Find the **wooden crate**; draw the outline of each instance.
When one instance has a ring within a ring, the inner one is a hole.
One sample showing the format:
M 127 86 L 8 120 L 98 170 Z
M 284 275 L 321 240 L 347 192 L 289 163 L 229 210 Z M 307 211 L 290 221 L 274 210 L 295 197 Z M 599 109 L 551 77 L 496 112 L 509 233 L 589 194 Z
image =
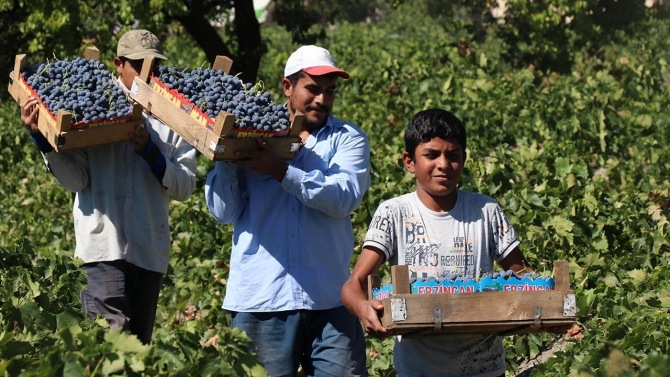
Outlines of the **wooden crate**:
M 555 290 L 545 291 L 454 293 L 430 294 L 410 294 L 408 266 L 392 266 L 391 273 L 392 295 L 379 301 L 385 306 L 380 318 L 382 325 L 389 331 L 406 336 L 415 336 L 440 333 L 498 333 L 502 335 L 508 335 L 532 332 L 541 332 L 553 327 L 571 326 L 576 320 L 576 304 L 574 292 L 570 289 L 568 265 L 567 261 L 556 261 L 554 265 Z M 380 280 L 379 275 L 369 275 L 368 280 L 368 298 L 372 297 L 372 288 L 379 288 Z
M 72 113 L 61 110 L 54 117 L 44 105 L 39 103 L 38 127 L 40 131 L 50 143 L 56 151 L 70 150 L 117 142 L 128 140 L 127 134 L 134 131 L 137 125 L 145 126 L 142 116 L 142 106 L 134 105 L 131 118 L 127 121 L 121 122 L 100 123 L 94 127 L 77 129 L 71 129 Z M 14 68 L 10 75 L 8 90 L 13 99 L 21 105 L 28 96 L 32 94 L 31 90 L 21 76 L 21 72 L 27 63 L 26 54 L 16 55 Z M 90 46 L 86 50 L 84 58 L 99 60 L 99 49 Z
M 233 137 L 233 124 L 236 116 L 225 111 L 220 112 L 213 127 L 204 126 L 199 119 L 184 111 L 178 103 L 170 98 L 170 93 L 161 93 L 147 83 L 151 58 L 147 58 L 144 63 L 141 76 L 136 78 L 130 94 L 130 98 L 144 107 L 146 112 L 160 120 L 176 132 L 184 139 L 211 160 L 219 160 L 228 161 L 236 159 L 235 152 L 240 151 L 261 150 L 256 137 L 240 138 Z M 265 141 L 283 160 L 292 159 L 299 150 L 302 144 L 298 135 L 304 115 L 299 113 L 294 116 L 288 135 L 280 137 L 265 137 Z M 228 75 L 233 61 L 224 56 L 218 56 L 212 66 L 213 70 L 222 70 Z

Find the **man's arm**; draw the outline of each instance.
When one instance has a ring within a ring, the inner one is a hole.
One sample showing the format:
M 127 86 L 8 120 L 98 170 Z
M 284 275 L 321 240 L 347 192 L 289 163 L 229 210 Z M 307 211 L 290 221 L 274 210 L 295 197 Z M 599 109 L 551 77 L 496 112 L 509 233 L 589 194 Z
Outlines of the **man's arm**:
M 170 197 L 176 200 L 181 201 L 188 199 L 195 189 L 196 181 L 196 150 L 182 138 L 174 145 L 174 153 L 166 162 L 164 175 L 161 181 L 162 185 L 166 188 Z
M 42 155 L 49 171 L 63 187 L 73 192 L 77 192 L 83 189 L 87 185 L 89 180 L 88 171 L 88 160 L 86 154 L 81 151 L 70 151 L 58 153 L 54 152 L 53 147 L 40 131 L 37 124 L 39 111 L 37 98 L 29 95 L 21 106 L 21 118 L 33 141 Z
M 262 151 L 240 153 L 240 160 L 235 162 L 238 166 L 248 168 L 259 174 L 270 175 L 280 182 L 285 190 L 295 196 L 305 205 L 318 210 L 332 217 L 346 217 L 360 205 L 364 194 L 370 185 L 369 168 L 370 154 L 368 141 L 366 135 L 353 130 L 341 136 L 337 149 L 329 162 L 328 170 L 324 172 L 319 170 L 305 171 L 289 165 L 278 159 L 271 149 L 260 140 Z
M 364 193 L 370 186 L 369 167 L 369 146 L 367 138 L 362 134 L 355 135 L 349 134 L 340 145 L 329 163 L 328 169 L 325 173 L 318 170 L 305 171 L 289 166 L 285 176 L 281 183 L 285 190 L 293 194 L 307 206 L 323 212 L 333 217 L 347 217 L 361 204 Z
M 218 161 L 212 170 L 208 173 L 205 185 L 205 194 L 206 202 L 211 214 L 217 221 L 223 224 L 228 224 L 233 222 L 243 210 L 246 205 L 246 201 L 244 198 L 239 186 L 236 166 L 227 162 Z
M 138 127 L 135 132 L 129 132 L 127 142 L 148 165 L 153 174 L 167 191 L 168 195 L 173 199 L 180 201 L 188 199 L 195 189 L 196 181 L 196 151 L 191 145 L 160 121 L 144 115 L 146 127 Z M 151 127 L 158 137 L 155 141 L 148 131 L 147 127 Z

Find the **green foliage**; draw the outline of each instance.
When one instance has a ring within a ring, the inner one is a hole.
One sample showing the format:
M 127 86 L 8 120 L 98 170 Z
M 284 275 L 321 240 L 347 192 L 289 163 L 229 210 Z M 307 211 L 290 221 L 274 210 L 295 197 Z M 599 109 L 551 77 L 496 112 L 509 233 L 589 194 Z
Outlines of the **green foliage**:
M 0 278 L 0 373 L 9 375 L 38 376 L 51 375 L 74 376 L 103 375 L 124 375 L 128 376 L 157 375 L 189 376 L 196 375 L 263 376 L 264 372 L 255 356 L 248 353 L 248 338 L 238 330 L 228 328 L 229 322 L 224 312 L 206 305 L 197 310 L 192 304 L 187 313 L 170 310 L 171 315 L 156 328 L 153 346 L 143 345 L 134 335 L 108 330 L 106 322 L 102 317 L 90 322 L 78 308 L 78 295 L 85 285 L 85 277 L 79 261 L 67 256 L 53 256 L 45 258 L 38 255 L 26 239 L 5 247 L 0 247 L 0 259 L 3 273 Z M 162 295 L 175 294 L 167 286 Z M 200 276 L 207 276 L 199 270 Z
M 644 38 L 649 31 L 645 23 L 651 17 L 667 18 L 667 10 L 661 7 L 649 9 L 645 7 L 644 1 L 584 0 L 579 1 L 565 0 L 546 2 L 540 1 L 506 0 L 504 8 L 497 1 L 481 0 L 473 1 L 455 0 L 427 0 L 437 12 L 430 13 L 450 18 L 454 17 L 478 20 L 468 28 L 477 36 L 482 36 L 482 29 L 491 29 L 505 46 L 505 59 L 511 64 L 520 68 L 532 65 L 543 71 L 570 73 L 580 53 L 597 54 L 603 47 L 613 44 L 625 44 L 631 39 Z
M 29 235 L 33 246 L 46 251 L 50 246 L 53 250 L 74 249 L 74 233 L 68 216 L 71 212 L 72 198 L 71 194 L 60 188 L 59 184 L 49 176 L 41 156 L 33 145 L 28 133 L 21 124 L 18 105 L 13 102 L 1 102 L 0 107 L 0 122 L 5 126 L 0 129 L 0 176 L 6 177 L 0 188 L 0 202 L 2 206 L 0 213 L 0 246 L 7 245 L 24 236 Z M 35 224 L 40 224 L 39 229 L 35 230 Z
M 414 189 L 413 179 L 400 164 L 403 128 L 413 114 L 428 107 L 443 107 L 456 113 L 468 127 L 468 159 L 461 187 L 495 197 L 507 213 L 520 236 L 522 250 L 538 271 L 551 271 L 554 260 L 569 260 L 572 287 L 575 291 L 582 338 L 568 338 L 566 348 L 533 369 L 532 376 L 568 376 L 663 376 L 669 368 L 670 255 L 668 231 L 670 161 L 667 68 L 670 26 L 654 17 L 660 10 L 640 10 L 637 5 L 598 1 L 554 2 L 554 10 L 543 3 L 510 1 L 509 18 L 501 25 L 487 18 L 483 2 L 428 1 L 402 5 L 378 23 L 342 23 L 321 42 L 353 77 L 339 83 L 334 115 L 362 126 L 370 138 L 372 153 L 372 185 L 353 217 L 358 251 L 371 217 L 380 202 Z M 247 336 L 229 328 L 230 318 L 220 307 L 227 283 L 232 227 L 216 224 L 207 211 L 202 190 L 205 177 L 213 163 L 200 155 L 196 191 L 185 203 L 170 202 L 173 252 L 158 308 L 158 318 L 152 346 L 141 346 L 134 337 L 107 330 L 104 320 L 86 321 L 78 310 L 78 293 L 84 280 L 70 254 L 74 248 L 71 213 L 72 197 L 47 173 L 40 156 L 21 126 L 16 103 L 0 103 L 0 170 L 5 182 L 0 188 L 0 260 L 3 268 L 1 298 L 0 373 L 36 375 L 90 374 L 145 375 L 263 375 L 257 360 L 246 351 Z M 296 46 L 291 33 L 274 24 L 262 28 L 268 51 L 261 61 L 260 78 L 278 102 L 283 98 L 280 85 L 284 63 Z M 509 375 L 524 361 L 532 360 L 560 340 L 553 334 L 528 334 L 505 338 Z M 368 339 L 368 368 L 372 376 L 395 376 L 392 364 L 392 338 L 382 340 Z M 165 41 L 182 66 L 200 66 L 203 55 L 190 54 L 194 42 L 182 36 Z M 603 4 L 619 13 L 584 15 L 590 8 Z M 611 23 L 625 11 L 631 16 L 621 28 Z M 635 37 L 622 38 L 622 31 L 635 33 Z M 576 14 L 568 25 L 565 15 Z
M 388 2 L 383 0 L 343 0 L 335 2 L 327 0 L 315 0 L 308 2 L 300 0 L 276 0 L 276 5 L 272 17 L 279 25 L 283 25 L 285 30 L 289 32 L 293 41 L 300 44 L 314 44 L 326 37 L 327 27 L 332 24 L 342 22 L 361 22 L 371 18 L 377 18 L 379 14 L 386 10 Z
M 53 1 L 31 4 L 30 12 L 26 18 L 17 20 L 21 25 L 21 30 L 29 42 L 26 53 L 41 54 L 35 56 L 45 58 L 53 54 L 59 57 L 70 55 L 79 50 L 86 44 L 93 44 L 99 47 L 103 53 L 114 51 L 120 34 L 115 31 L 115 27 L 120 27 L 124 31 L 129 28 L 138 20 L 143 27 L 162 34 L 163 29 L 157 26 L 164 24 L 173 14 L 185 11 L 185 7 L 182 2 L 174 0 L 166 0 L 147 2 L 131 0 L 113 2 L 101 1 Z M 19 3 L 15 3 L 12 8 L 18 10 L 24 6 Z

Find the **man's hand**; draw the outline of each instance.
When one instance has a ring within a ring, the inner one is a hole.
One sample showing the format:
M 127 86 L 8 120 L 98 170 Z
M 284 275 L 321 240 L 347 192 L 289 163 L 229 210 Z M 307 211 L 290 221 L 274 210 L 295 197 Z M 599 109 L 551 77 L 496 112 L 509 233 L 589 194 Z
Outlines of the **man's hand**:
M 146 147 L 149 142 L 150 138 L 149 132 L 141 125 L 137 125 L 135 131 L 128 133 L 128 138 L 127 143 L 133 147 L 136 152 L 140 152 Z
M 25 102 L 21 106 L 21 119 L 27 129 L 31 132 L 38 132 L 39 130 L 37 123 L 39 107 L 37 98 L 31 95 L 26 98 Z
M 233 162 L 235 165 L 252 170 L 258 174 L 271 176 L 280 183 L 282 181 L 288 169 L 288 164 L 280 159 L 265 140 L 264 138 L 260 137 L 258 139 L 258 143 L 261 148 L 261 151 L 240 151 L 236 152 L 236 158 Z

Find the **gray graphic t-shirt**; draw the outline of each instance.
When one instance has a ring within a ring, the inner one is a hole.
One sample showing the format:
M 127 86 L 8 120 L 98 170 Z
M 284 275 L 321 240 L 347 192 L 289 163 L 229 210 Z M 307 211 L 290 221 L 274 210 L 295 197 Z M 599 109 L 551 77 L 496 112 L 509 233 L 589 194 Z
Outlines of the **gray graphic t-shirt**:
M 485 195 L 459 190 L 455 206 L 448 212 L 434 212 L 425 207 L 414 192 L 386 201 L 379 206 L 372 220 L 363 245 L 381 249 L 391 265 L 409 265 L 410 277 L 425 278 L 431 276 L 438 279 L 452 274 L 464 279 L 474 278 L 493 269 L 494 260 L 503 260 L 519 243 L 515 230 L 495 200 Z M 412 338 L 398 337 L 394 349 L 394 365 L 400 376 L 498 376 L 504 373 L 504 351 L 500 337 L 495 334 L 454 334 L 427 336 Z

